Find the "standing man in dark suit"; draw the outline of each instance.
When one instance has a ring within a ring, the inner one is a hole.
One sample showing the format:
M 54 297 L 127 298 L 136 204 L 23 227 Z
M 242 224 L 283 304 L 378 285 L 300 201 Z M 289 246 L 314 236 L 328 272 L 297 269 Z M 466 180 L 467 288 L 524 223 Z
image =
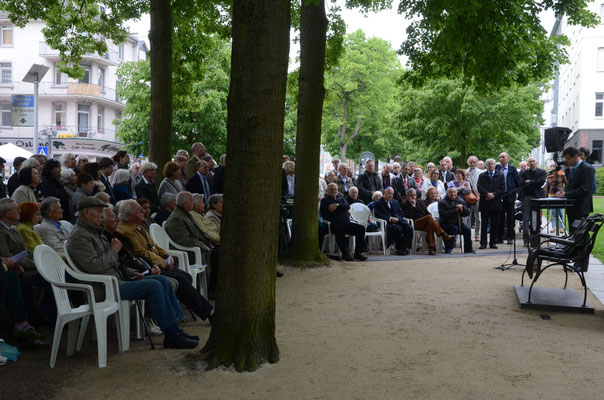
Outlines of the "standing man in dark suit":
M 361 253 L 365 250 L 365 226 L 351 222 L 349 212 L 350 206 L 342 197 L 338 197 L 338 185 L 332 182 L 327 186 L 326 195 L 321 201 L 320 206 L 320 214 L 323 219 L 330 222 L 331 231 L 335 234 L 337 244 L 342 254 L 342 259 L 346 261 L 353 261 L 353 257 L 363 262 L 368 258 Z M 355 235 L 355 250 L 354 257 L 349 254 L 348 241 L 345 234 Z
M 409 167 L 408 164 L 403 164 L 400 174 L 392 180 L 392 186 L 395 191 L 395 197 L 401 205 L 406 201 L 407 193 L 408 189 L 415 189 L 417 188 L 415 180 L 410 176 L 408 175 L 409 171 Z
M 531 213 L 530 200 L 536 198 L 542 198 L 546 196 L 543 187 L 545 183 L 546 173 L 543 169 L 538 168 L 536 159 L 530 156 L 527 162 L 528 168 L 520 172 L 520 178 L 521 184 L 525 186 L 519 193 L 519 198 L 522 202 L 523 230 L 523 236 L 524 246 L 528 248 L 529 242 L 529 237 L 531 233 L 530 225 Z M 532 226 L 532 232 L 536 233 L 540 231 L 541 222 L 540 211 L 536 220 L 536 226 Z M 539 237 L 534 237 L 531 241 L 534 247 L 538 246 L 539 242 Z
M 206 161 L 200 160 L 195 164 L 196 170 L 196 174 L 189 179 L 186 184 L 186 190 L 192 193 L 203 194 L 204 196 L 204 202 L 207 207 L 207 200 L 211 194 L 210 183 L 208 175 L 209 170 L 208 165 Z
M 381 182 L 378 175 L 374 170 L 374 160 L 368 160 L 365 165 L 365 171 L 357 177 L 357 186 L 360 193 L 359 198 L 366 204 L 372 203 L 372 198 L 374 191 L 381 191 Z
M 410 253 L 409 249 L 411 248 L 414 231 L 408 223 L 404 220 L 404 216 L 402 210 L 398 201 L 394 199 L 394 188 L 388 187 L 384 192 L 384 196 L 374 203 L 374 213 L 376 217 L 387 221 L 387 246 L 394 242 L 397 250 L 395 254 L 404 256 Z
M 439 179 L 444 183 L 446 188 L 446 183 L 450 181 L 454 180 L 454 174 L 453 172 L 449 170 L 448 162 L 444 159 L 443 159 L 439 161 L 439 169 L 440 167 L 439 175 Z
M 514 227 L 515 223 L 514 215 L 515 213 L 514 205 L 516 200 L 516 192 L 508 194 L 520 187 L 520 180 L 518 172 L 516 168 L 509 164 L 509 155 L 504 152 L 499 155 L 500 165 L 497 166 L 497 170 L 503 174 L 504 178 L 504 187 L 505 193 L 502 200 L 503 210 L 500 216 L 500 221 L 498 225 L 497 238 L 497 243 L 503 243 L 507 238 L 508 244 L 512 244 L 515 233 Z
M 113 193 L 112 186 L 110 182 L 110 177 L 113 172 L 113 170 L 115 163 L 113 160 L 107 157 L 104 157 L 99 160 L 99 165 L 101 172 L 101 181 L 105 187 L 104 192 L 110 196 L 110 200 L 111 204 L 116 205 L 116 200 L 115 196 Z
M 495 169 L 495 159 L 487 159 L 485 163 L 486 171 L 479 175 L 477 187 L 480 196 L 479 203 L 479 211 L 481 214 L 480 249 L 486 249 L 487 241 L 487 232 L 490 221 L 490 248 L 497 249 L 496 243 L 497 229 L 500 214 L 503 207 L 501 197 L 505 191 L 504 175 Z
M 575 220 L 588 216 L 593 210 L 592 185 L 594 178 L 594 170 L 585 164 L 579 156 L 579 151 L 574 147 L 569 147 L 563 150 L 562 155 L 569 168 L 566 169 L 565 174 L 568 179 L 568 183 L 565 189 L 556 193 L 556 197 L 574 199 L 575 204 L 567 209 L 567 214 L 570 230 L 574 232 L 573 224 Z
M 226 161 L 226 154 L 223 154 L 220 158 L 220 164 L 221 164 L 218 168 L 214 169 L 214 174 L 212 182 L 211 192 L 214 194 L 219 192 L 220 194 L 224 193 L 224 176 Z

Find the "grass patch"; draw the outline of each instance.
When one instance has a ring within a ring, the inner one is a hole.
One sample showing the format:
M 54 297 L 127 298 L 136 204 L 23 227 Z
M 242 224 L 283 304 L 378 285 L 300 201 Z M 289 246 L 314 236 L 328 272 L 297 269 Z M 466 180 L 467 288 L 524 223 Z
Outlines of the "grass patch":
M 604 232 L 600 232 L 596 240 L 592 253 L 592 255 L 599 259 L 600 261 L 604 262 Z M 593 200 L 594 209 L 594 213 L 600 213 L 604 214 L 604 197 L 594 197 Z

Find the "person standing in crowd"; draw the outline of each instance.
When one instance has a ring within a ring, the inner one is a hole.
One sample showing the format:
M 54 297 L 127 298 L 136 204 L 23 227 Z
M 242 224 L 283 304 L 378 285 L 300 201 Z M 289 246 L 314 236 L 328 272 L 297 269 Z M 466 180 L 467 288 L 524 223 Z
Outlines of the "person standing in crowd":
M 187 161 L 189 157 L 188 151 L 183 149 L 181 149 L 177 151 L 176 156 L 180 156 L 185 158 Z
M 13 161 L 13 165 L 15 172 L 9 177 L 7 185 L 8 197 L 12 197 L 12 195 L 19 185 L 18 174 L 21 168 L 23 163 L 26 159 L 23 157 L 16 157 Z
M 223 154 L 220 158 L 220 165 L 214 171 L 212 182 L 211 193 L 224 193 L 224 177 L 226 162 L 226 154 Z
M 401 172 L 401 164 L 397 162 L 394 162 L 390 165 L 392 165 L 392 174 L 393 174 L 395 178 L 399 177 Z
M 285 174 L 285 179 L 282 178 L 282 191 L 285 187 L 285 196 L 282 192 L 282 197 L 285 197 L 287 199 L 294 199 L 295 177 L 295 163 L 292 161 L 286 161 L 283 165 L 283 170 Z M 286 186 L 284 187 L 284 182 Z
M 61 183 L 69 197 L 70 203 L 77 188 L 76 181 L 76 177 L 75 172 L 71 169 L 65 169 L 61 171 Z M 71 215 L 70 210 L 66 211 Z
M 592 195 L 595 194 L 596 188 L 595 168 L 589 161 L 591 150 L 585 147 L 580 147 L 579 150 L 579 155 L 581 160 L 588 166 L 592 168 L 594 172 L 594 179 L 592 187 Z
M 401 204 L 406 201 L 406 195 L 408 190 L 412 188 L 416 189 L 416 184 L 414 179 L 408 175 L 409 169 L 408 164 L 403 164 L 399 176 L 395 177 L 392 182 L 392 186 L 395 191 L 395 197 L 399 202 Z
M 158 192 L 158 196 L 160 200 L 164 193 L 171 193 L 175 195 L 184 190 L 183 186 L 181 185 L 180 178 L 180 169 L 178 165 L 174 162 L 167 162 L 164 167 L 163 172 L 164 178 L 159 187 Z
M 60 158 L 60 162 L 63 169 L 73 169 L 76 165 L 76 160 L 75 156 L 71 153 L 63 153 Z
M 75 162 L 76 160 L 76 165 L 73 169 L 76 175 L 76 176 L 84 171 L 83 170 L 83 169 L 85 165 L 89 162 L 89 159 L 87 155 L 81 154 L 76 157 Z
M 376 217 L 387 221 L 387 247 L 394 242 L 396 249 L 396 254 L 402 256 L 409 255 L 414 232 L 412 227 L 405 221 L 402 211 L 398 202 L 394 197 L 394 189 L 390 187 L 384 191 L 383 197 L 376 201 L 374 205 L 374 214 Z
M 129 170 L 123 169 L 117 169 L 113 174 L 113 180 L 114 182 L 112 190 L 116 203 L 122 200 L 133 199 L 133 195 L 131 185 L 132 180 Z
M 205 147 L 201 142 L 197 142 L 192 145 L 192 156 L 188 160 L 185 167 L 186 177 L 187 181 L 195 175 L 197 171 L 197 162 L 201 160 L 201 159 L 208 154 Z
M 477 190 L 478 180 L 479 174 L 485 172 L 477 167 L 478 160 L 475 155 L 471 155 L 467 160 L 468 166 L 467 172 L 469 181 L 470 181 L 472 189 Z M 471 211 L 471 215 L 474 219 L 475 237 L 475 241 L 479 241 L 480 239 L 481 221 L 479 209 L 479 203 L 477 203 L 472 205 L 468 205 Z
M 523 187 L 519 193 L 519 200 L 522 200 L 523 234 L 524 248 L 529 246 L 531 211 L 530 199 L 541 198 L 545 197 L 544 187 L 546 174 L 545 170 L 538 168 L 536 159 L 530 156 L 527 161 L 528 168 L 520 172 L 520 182 Z M 539 216 L 536 220 L 537 224 L 533 229 L 534 232 L 540 232 L 541 224 L 541 217 L 539 211 Z M 536 247 L 539 243 L 539 237 L 532 238 L 532 245 Z
M 20 185 L 13 194 L 12 198 L 19 204 L 26 202 L 39 202 L 43 199 L 37 188 L 41 182 L 41 177 L 37 169 L 32 167 L 21 168 L 19 175 L 19 181 Z
M 348 179 L 347 172 L 348 168 L 346 164 L 339 164 L 339 174 L 336 178 L 336 182 L 338 187 L 338 195 L 342 197 L 347 196 L 348 192 L 353 185 L 351 181 Z
M 438 201 L 445 197 L 446 193 L 444 184 L 442 180 L 440 180 L 440 172 L 434 169 L 428 179 L 428 180 L 424 181 L 422 192 L 426 197 L 428 191 L 432 186 L 436 189 L 438 196 Z
M 413 174 L 413 180 L 415 184 L 415 188 L 417 196 L 420 199 L 424 197 L 423 186 L 426 180 L 423 175 L 423 171 L 421 167 L 416 167 Z
M 388 187 L 392 186 L 392 181 L 394 180 L 394 176 L 391 172 L 393 167 L 389 164 L 385 164 L 382 170 L 381 174 L 379 174 L 380 184 L 380 190 L 382 190 Z
M 139 163 L 135 162 L 130 165 L 130 171 L 132 179 L 132 185 L 131 183 L 132 189 L 131 189 L 133 196 L 133 198 L 136 198 L 136 193 L 135 188 L 136 184 L 138 184 L 142 178 L 141 174 L 140 173 L 140 169 L 141 167 Z
M 594 176 L 594 170 L 584 163 L 579 156 L 579 151 L 574 147 L 569 147 L 563 150 L 562 155 L 569 168 L 566 169 L 565 175 L 569 181 L 565 189 L 556 193 L 556 197 L 563 198 L 574 199 L 574 205 L 567 208 L 567 215 L 570 233 L 574 231 L 573 225 L 574 221 L 588 216 L 593 209 L 592 187 Z
M 497 239 L 497 243 L 502 243 L 507 239 L 508 244 L 512 244 L 515 233 L 514 225 L 515 227 L 515 208 L 516 192 L 510 193 L 514 191 L 520 186 L 520 180 L 518 172 L 515 167 L 509 164 L 509 155 L 504 152 L 499 155 L 500 164 L 496 168 L 503 174 L 504 178 L 505 188 L 504 186 L 505 193 L 502 200 L 503 209 L 500 215 L 500 221 L 498 225 Z
M 156 175 L 157 169 L 157 165 L 151 162 L 147 162 L 142 165 L 140 172 L 142 176 L 141 181 L 136 185 L 136 189 L 137 199 L 144 198 L 148 199 L 151 204 L 151 213 L 156 212 L 159 207 L 159 198 L 156 189 L 154 180 Z
M 112 159 L 115 164 L 115 168 L 118 169 L 123 169 L 127 170 L 129 169 L 130 159 L 128 152 L 124 150 L 120 150 L 114 155 Z
M 519 166 L 519 175 L 521 171 L 524 171 L 528 169 L 528 162 L 526 161 L 520 161 Z
M 4 182 L 4 178 L 0 179 L 0 198 L 4 198 L 7 197 L 7 188 Z M 0 157 L 0 170 L 4 172 L 6 160 L 4 158 Z
M 71 221 L 72 217 L 70 211 L 70 197 L 65 188 L 61 183 L 61 166 L 58 160 L 50 159 L 47 162 L 42 173 L 42 181 L 38 188 L 44 198 L 49 197 L 55 197 L 59 199 L 62 209 L 67 210 L 64 214 L 64 218 Z
M 40 213 L 43 219 L 39 226 L 36 229 L 44 244 L 49 246 L 62 256 L 64 249 L 64 244 L 67 240 L 71 232 L 70 224 L 61 223 L 64 217 L 64 213 L 59 199 L 51 196 L 44 199 L 40 206 Z
M 98 162 L 89 162 L 82 168 L 82 173 L 89 175 L 93 178 L 94 185 L 92 195 L 96 194 L 96 193 L 105 191 L 105 187 L 101 180 L 101 170 Z
M 439 176 L 439 180 L 440 180 L 445 184 L 449 182 L 450 181 L 454 180 L 454 176 L 453 172 L 449 170 L 448 164 L 446 160 L 444 159 L 443 159 L 439 161 L 439 169 L 440 167 Z M 442 197 L 444 198 L 445 194 L 443 193 Z
M 333 168 L 332 170 L 336 175 L 337 177 L 339 174 L 339 167 L 341 160 L 337 158 L 332 158 L 332 164 Z
M 479 210 L 481 213 L 481 226 L 480 245 L 479 249 L 486 249 L 487 241 L 487 232 L 490 223 L 490 239 L 489 246 L 493 249 L 497 249 L 496 243 L 497 241 L 497 229 L 499 221 L 499 216 L 503 207 L 501 198 L 505 191 L 504 177 L 502 173 L 496 170 L 496 163 L 494 159 L 486 159 L 486 171 L 479 175 L 477 188 L 479 193 Z
M 113 193 L 113 188 L 111 182 L 111 176 L 114 172 L 114 168 L 115 164 L 113 160 L 107 157 L 104 157 L 99 160 L 100 176 L 100 181 L 104 186 L 104 190 L 103 192 L 109 195 L 110 201 L 111 204 L 115 205 L 116 199 Z
M 73 197 L 72 198 L 70 204 L 70 213 L 72 217 L 72 221 L 75 221 L 75 217 L 77 210 L 77 205 L 80 200 L 85 197 L 92 196 L 92 192 L 94 188 L 94 181 L 92 177 L 86 174 L 79 174 L 76 179 L 76 185 L 77 187 Z
M 450 254 L 453 248 L 455 235 L 462 234 L 464 241 L 463 249 L 464 253 L 475 253 L 472 247 L 471 229 L 462 221 L 463 217 L 469 216 L 470 211 L 465 202 L 457 193 L 457 188 L 450 186 L 447 190 L 445 198 L 438 202 L 439 223 L 445 232 L 451 236 L 450 240 L 444 241 L 445 249 L 445 253 Z M 458 168 L 456 172 L 460 170 Z
M 365 226 L 351 222 L 349 212 L 350 206 L 342 197 L 338 197 L 338 189 L 337 184 L 333 183 L 328 185 L 327 194 L 321 201 L 320 206 L 320 214 L 323 219 L 330 222 L 331 230 L 335 236 L 337 245 L 341 252 L 343 261 L 353 261 L 354 258 L 364 262 L 368 258 L 362 254 L 365 250 Z M 354 235 L 356 245 L 354 255 L 350 256 L 350 251 L 346 234 Z
M 359 190 L 360 194 L 360 199 L 366 204 L 371 203 L 373 194 L 376 191 L 381 191 L 381 182 L 378 175 L 374 170 L 374 160 L 368 160 L 365 164 L 365 171 L 357 177 L 357 185 L 356 185 Z
M 193 193 L 203 194 L 207 202 L 207 200 L 211 194 L 210 182 L 209 182 L 207 161 L 200 160 L 196 164 L 196 174 L 188 180 L 186 186 L 186 190 Z
M 186 186 L 186 178 L 185 173 L 186 175 L 185 169 L 188 158 L 183 156 L 179 156 L 177 155 L 174 159 L 173 161 L 179 166 L 180 173 L 179 178 L 180 183 L 183 188 Z

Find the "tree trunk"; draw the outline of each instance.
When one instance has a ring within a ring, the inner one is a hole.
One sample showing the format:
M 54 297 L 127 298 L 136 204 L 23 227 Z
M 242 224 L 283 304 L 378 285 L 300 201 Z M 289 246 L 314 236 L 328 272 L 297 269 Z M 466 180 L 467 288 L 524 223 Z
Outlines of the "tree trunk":
M 287 70 L 289 49 L 290 2 L 280 0 L 237 0 L 233 2 L 231 78 L 228 99 L 227 136 L 227 152 L 230 166 L 225 173 L 224 214 L 221 233 L 221 255 L 214 323 L 208 340 L 202 352 L 210 368 L 233 365 L 237 371 L 253 371 L 265 362 L 274 363 L 280 358 L 275 336 L 275 287 L 280 207 L 281 164 Z M 231 173 L 238 178 L 232 180 Z
M 164 164 L 172 159 L 172 126 L 173 98 L 172 75 L 172 35 L 173 27 L 170 0 L 150 0 L 150 36 L 151 98 L 150 115 L 149 159 L 158 165 L 156 182 L 162 182 L 162 173 Z
M 292 244 L 283 261 L 289 264 L 320 263 L 326 263 L 327 259 L 322 255 L 318 246 L 318 208 L 317 210 L 320 147 L 323 106 L 325 92 L 324 83 L 325 53 L 327 22 L 324 0 L 317 4 L 311 2 L 305 6 L 306 0 L 301 0 L 302 11 L 301 16 L 300 41 L 301 54 L 299 78 L 299 93 L 297 123 L 296 154 L 296 172 L 295 177 L 292 240 Z

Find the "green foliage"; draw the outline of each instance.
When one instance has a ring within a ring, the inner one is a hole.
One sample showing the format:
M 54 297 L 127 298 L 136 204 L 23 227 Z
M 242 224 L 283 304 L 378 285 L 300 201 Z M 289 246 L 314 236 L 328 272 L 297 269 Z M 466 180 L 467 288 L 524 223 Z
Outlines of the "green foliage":
M 198 36 L 198 42 L 203 51 L 197 50 L 191 54 L 183 54 L 182 36 L 180 31 L 174 36 L 174 104 L 172 145 L 174 153 L 179 148 L 187 149 L 196 141 L 202 141 L 210 154 L 217 158 L 226 151 L 226 103 L 229 87 L 230 63 L 230 44 L 225 40 L 213 35 Z M 148 141 L 150 106 L 150 70 L 148 61 L 140 61 L 136 63 L 122 63 L 116 72 L 120 78 L 118 94 L 126 103 L 122 116 L 123 120 L 119 122 L 117 135 L 137 153 L 146 153 L 148 149 Z
M 116 43 L 121 43 L 125 41 L 128 32 L 124 26 L 124 21 L 140 18 L 141 14 L 148 11 L 149 5 L 148 0 L 131 0 L 127 2 L 119 0 L 89 1 L 79 1 L 67 0 L 61 1 L 43 0 L 24 2 L 20 0 L 0 0 L 0 10 L 9 12 L 11 21 L 17 26 L 24 27 L 29 20 L 42 20 L 46 22 L 46 27 L 42 30 L 46 42 L 53 48 L 59 50 L 61 59 L 59 66 L 62 71 L 75 78 L 82 78 L 84 71 L 79 65 L 83 54 L 97 54 L 104 55 L 108 51 L 106 38 Z
M 366 38 L 363 31 L 359 30 L 345 37 L 344 52 L 337 67 L 326 73 L 326 94 L 323 118 L 323 141 L 331 154 L 340 154 L 341 158 L 351 157 L 356 158 L 363 151 L 371 151 L 379 158 L 385 158 L 395 150 L 402 147 L 402 138 L 397 134 L 396 121 L 399 105 L 396 99 L 398 93 L 396 82 L 402 72 L 399 60 L 387 41 L 377 38 Z
M 540 24 L 539 13 L 546 9 L 554 9 L 558 15 L 565 14 L 569 16 L 570 23 L 593 27 L 598 21 L 598 17 L 586 9 L 588 3 L 584 0 L 508 0 L 486 1 L 451 0 L 447 1 L 433 0 L 401 0 L 398 13 L 405 13 L 415 19 L 407 29 L 408 37 L 400 51 L 407 55 L 412 69 L 418 72 L 414 83 L 419 84 L 430 78 L 439 77 L 455 78 L 462 76 L 466 84 L 472 84 L 479 90 L 518 85 L 523 86 L 535 81 L 546 81 L 553 75 L 559 62 L 566 62 L 566 51 L 558 45 L 568 43 L 566 37 L 556 36 L 550 38 L 547 31 Z
M 604 196 L 604 168 L 599 168 L 597 169 L 596 170 L 596 190 L 595 195 L 602 196 Z
M 452 156 L 456 165 L 465 165 L 465 159 L 472 153 L 483 159 L 490 157 L 495 158 L 502 151 L 509 153 L 512 160 L 518 161 L 540 142 L 538 127 L 543 123 L 541 117 L 543 106 L 539 98 L 541 90 L 535 86 L 505 88 L 487 93 L 478 92 L 474 86 L 467 86 L 460 80 L 441 79 L 428 81 L 422 88 L 413 88 L 403 80 L 401 84 L 399 121 L 400 129 L 407 144 L 404 158 L 417 160 L 423 163 L 436 162 L 446 155 Z M 455 157 L 464 157 L 464 161 Z

